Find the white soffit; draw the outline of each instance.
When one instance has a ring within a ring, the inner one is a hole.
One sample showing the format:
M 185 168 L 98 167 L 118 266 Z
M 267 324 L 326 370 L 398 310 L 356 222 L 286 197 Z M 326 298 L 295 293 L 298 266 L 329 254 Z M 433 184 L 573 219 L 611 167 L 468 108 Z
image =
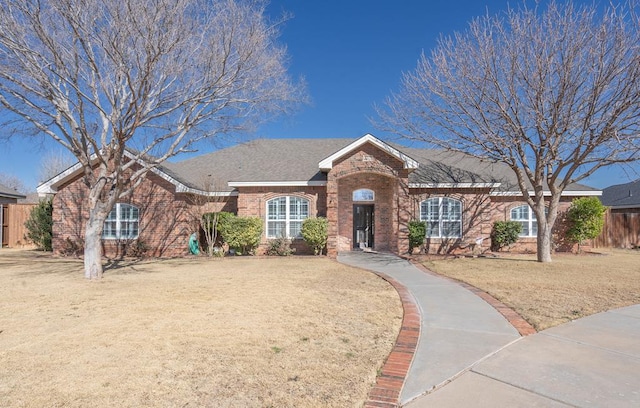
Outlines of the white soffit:
M 603 192 L 598 190 L 580 191 L 579 190 L 573 191 L 566 191 L 566 190 L 562 192 L 561 196 L 565 196 L 569 197 L 574 196 L 601 196 Z M 490 195 L 495 196 L 522 196 L 522 193 L 519 191 L 507 191 L 505 192 L 491 192 Z M 543 195 L 547 197 L 552 195 L 550 191 L 544 191 Z M 535 191 L 528 191 L 530 196 L 535 196 Z

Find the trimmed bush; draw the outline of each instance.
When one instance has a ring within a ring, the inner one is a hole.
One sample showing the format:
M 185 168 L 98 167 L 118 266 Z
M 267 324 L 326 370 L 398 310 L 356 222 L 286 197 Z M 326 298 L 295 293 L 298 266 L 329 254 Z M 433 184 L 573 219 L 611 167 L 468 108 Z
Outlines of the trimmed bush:
M 263 230 L 263 224 L 262 219 L 255 217 L 238 217 L 230 213 L 226 213 L 226 215 L 218 218 L 218 230 L 225 242 L 238 254 L 253 254 L 258 246 L 260 241 Z
M 321 255 L 327 243 L 328 233 L 328 222 L 326 218 L 322 217 L 315 218 L 308 218 L 303 221 L 301 231 L 303 238 L 309 247 L 313 249 L 315 255 Z
M 522 226 L 519 222 L 513 221 L 497 221 L 493 224 L 493 228 L 491 234 L 491 251 L 498 251 L 504 247 L 514 244 L 519 239 L 519 235 L 522 231 Z
M 413 220 L 408 223 L 409 241 L 409 254 L 413 254 L 414 248 L 419 248 L 419 252 L 424 242 L 426 234 L 427 226 L 426 222 L 422 221 Z
M 602 231 L 604 224 L 604 215 L 607 209 L 600 201 L 597 197 L 582 197 L 573 200 L 567 214 L 570 223 L 570 227 L 567 232 L 567 238 L 571 241 L 578 244 L 578 251 L 580 251 L 580 246 L 585 240 L 596 238 Z
M 33 242 L 39 250 L 46 251 L 52 251 L 52 224 L 53 226 L 52 215 L 53 207 L 51 198 L 48 198 L 41 201 L 31 210 L 30 215 L 25 224 L 27 238 Z
M 272 256 L 287 256 L 291 255 L 296 252 L 294 247 L 293 250 L 290 246 L 290 240 L 284 237 L 279 237 L 281 238 L 272 239 L 268 241 L 268 246 L 266 254 Z

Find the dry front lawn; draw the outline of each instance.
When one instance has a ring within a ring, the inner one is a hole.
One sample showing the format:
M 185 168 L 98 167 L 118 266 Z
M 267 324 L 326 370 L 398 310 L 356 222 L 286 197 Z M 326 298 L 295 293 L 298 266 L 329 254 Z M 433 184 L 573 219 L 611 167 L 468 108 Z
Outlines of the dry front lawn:
M 3 407 L 346 407 L 361 406 L 400 329 L 402 310 L 397 293 L 389 284 L 374 275 L 325 258 L 305 257 L 259 259 L 246 257 L 220 260 L 188 259 L 124 264 L 107 272 L 102 282 L 88 282 L 83 278 L 81 262 L 27 251 L 0 250 L 0 400 Z
M 487 292 L 515 310 L 538 330 L 544 329 L 592 314 L 624 306 L 640 303 L 640 250 L 604 250 L 601 255 L 591 255 L 555 254 L 552 263 L 544 264 L 535 261 L 535 255 L 517 255 L 501 254 L 499 258 L 457 258 L 424 260 L 423 264 L 429 269 L 439 273 L 471 284 Z

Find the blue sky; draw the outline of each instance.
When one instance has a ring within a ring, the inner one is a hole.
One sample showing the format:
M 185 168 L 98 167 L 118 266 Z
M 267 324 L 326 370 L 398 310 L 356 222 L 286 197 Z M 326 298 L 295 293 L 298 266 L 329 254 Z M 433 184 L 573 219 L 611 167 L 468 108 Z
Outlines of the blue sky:
M 374 104 L 383 102 L 390 92 L 398 89 L 402 72 L 413 70 L 422 51 L 430 52 L 440 34 L 448 34 L 465 29 L 471 18 L 487 13 L 494 14 L 506 9 L 509 4 L 518 5 L 521 0 L 384 0 L 272 0 L 267 10 L 270 15 L 277 16 L 284 12 L 292 13 L 293 17 L 282 27 L 281 41 L 287 45 L 290 57 L 290 72 L 294 77 L 305 76 L 312 103 L 304 107 L 294 116 L 280 119 L 259 129 L 252 137 L 306 138 L 335 137 L 356 138 L 368 132 L 384 139 L 390 136 L 376 130 L 368 119 L 375 117 Z M 20 177 L 29 188 L 36 188 L 39 160 L 47 149 L 61 149 L 48 140 L 37 146 L 23 139 L 17 138 L 8 143 L 0 143 L 0 173 L 8 173 Z M 598 172 L 585 183 L 600 188 L 637 179 L 640 174 L 617 168 Z

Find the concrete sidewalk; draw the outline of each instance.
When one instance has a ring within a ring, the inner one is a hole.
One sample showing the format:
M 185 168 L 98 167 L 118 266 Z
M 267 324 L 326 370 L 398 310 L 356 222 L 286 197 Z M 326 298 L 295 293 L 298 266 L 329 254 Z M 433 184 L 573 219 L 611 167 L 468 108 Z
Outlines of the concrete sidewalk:
M 625 407 L 640 407 L 640 304 L 594 315 L 552 328 L 527 337 L 489 357 L 473 367 L 454 381 L 435 392 L 406 404 L 406 408 L 441 407 L 598 407 L 606 408 Z
M 421 333 L 413 360 L 400 396 L 400 404 L 407 408 L 443 407 L 640 407 L 640 305 L 605 312 L 552 328 L 524 338 L 496 310 L 474 294 L 451 281 L 422 272 L 405 260 L 386 254 L 352 252 L 339 255 L 338 260 L 343 263 L 383 273 L 404 285 L 414 297 L 421 314 Z
M 492 307 L 474 294 L 451 281 L 422 272 L 407 261 L 392 255 L 361 252 L 349 252 L 338 255 L 338 261 L 343 263 L 382 273 L 394 279 L 406 287 L 414 297 L 421 314 L 421 330 L 417 348 L 400 396 L 400 402 L 404 404 L 444 384 L 487 356 L 520 338 L 518 332 Z

